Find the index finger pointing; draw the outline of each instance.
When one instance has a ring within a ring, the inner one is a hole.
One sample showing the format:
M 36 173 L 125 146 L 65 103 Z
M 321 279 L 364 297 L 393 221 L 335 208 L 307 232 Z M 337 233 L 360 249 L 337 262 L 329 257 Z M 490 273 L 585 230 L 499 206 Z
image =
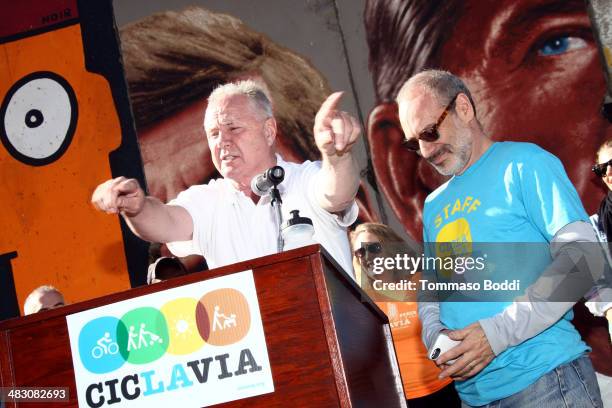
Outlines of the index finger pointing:
M 137 191 L 139 187 L 139 183 L 134 179 L 127 179 L 117 184 L 116 188 L 118 192 L 122 193 L 126 193 L 128 194 L 133 193 Z
M 334 115 L 335 112 L 339 104 L 339 102 L 342 97 L 344 92 L 340 91 L 341 92 L 335 92 L 328 96 L 321 106 L 316 116 L 315 121 L 319 121 L 324 120 Z

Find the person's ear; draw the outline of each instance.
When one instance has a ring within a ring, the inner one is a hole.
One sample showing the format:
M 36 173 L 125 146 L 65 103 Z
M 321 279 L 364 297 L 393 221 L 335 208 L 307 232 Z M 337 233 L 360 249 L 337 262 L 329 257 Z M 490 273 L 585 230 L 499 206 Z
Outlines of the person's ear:
M 455 105 L 455 109 L 460 119 L 465 123 L 469 123 L 475 116 L 474 109 L 468 97 L 463 93 L 459 93 L 456 99 Z
M 416 241 L 422 241 L 422 208 L 425 197 L 432 190 L 431 186 L 437 187 L 443 179 L 432 167 L 413 152 L 409 151 L 402 146 L 402 142 L 405 138 L 399 120 L 397 104 L 392 102 L 378 104 L 369 115 L 367 136 L 370 150 L 370 156 L 379 188 L 385 196 L 395 214 L 409 235 Z
M 267 118 L 264 124 L 264 133 L 268 146 L 272 146 L 273 145 L 276 138 L 277 130 L 277 125 L 275 119 L 272 117 L 268 118 Z

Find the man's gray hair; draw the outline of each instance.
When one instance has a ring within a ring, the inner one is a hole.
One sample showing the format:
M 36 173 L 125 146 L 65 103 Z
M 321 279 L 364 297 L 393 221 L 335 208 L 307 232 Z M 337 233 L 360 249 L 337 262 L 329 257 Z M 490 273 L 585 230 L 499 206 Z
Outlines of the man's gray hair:
M 454 97 L 460 93 L 466 94 L 476 114 L 476 109 L 470 91 L 462 80 L 458 77 L 447 71 L 441 70 L 425 70 L 413 76 L 404 83 L 399 92 L 396 101 L 399 103 L 401 99 L 405 98 L 410 90 L 421 87 L 429 90 L 441 106 L 447 105 Z
M 237 82 L 223 84 L 213 90 L 208 99 L 208 104 L 210 105 L 219 100 L 226 97 L 238 95 L 243 95 L 248 97 L 257 111 L 263 113 L 265 118 L 273 117 L 272 105 L 270 99 L 264 86 L 253 80 L 245 80 Z

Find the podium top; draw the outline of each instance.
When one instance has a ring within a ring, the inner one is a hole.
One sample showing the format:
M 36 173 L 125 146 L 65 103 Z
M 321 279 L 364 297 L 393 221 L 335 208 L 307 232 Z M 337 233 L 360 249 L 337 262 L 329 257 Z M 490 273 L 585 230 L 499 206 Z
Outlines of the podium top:
M 369 298 L 361 289 L 354 280 L 333 258 L 321 245 L 315 244 L 288 251 L 252 259 L 209 270 L 199 272 L 149 285 L 142 286 L 115 293 L 109 295 L 72 304 L 30 315 L 12 318 L 0 322 L 0 331 L 11 329 L 24 325 L 28 325 L 43 321 L 60 316 L 64 316 L 128 299 L 173 288 L 246 270 L 255 270 L 259 268 L 287 262 L 296 259 L 321 254 L 348 283 L 358 294 L 364 302 L 369 304 L 380 317 L 386 321 L 387 317 Z

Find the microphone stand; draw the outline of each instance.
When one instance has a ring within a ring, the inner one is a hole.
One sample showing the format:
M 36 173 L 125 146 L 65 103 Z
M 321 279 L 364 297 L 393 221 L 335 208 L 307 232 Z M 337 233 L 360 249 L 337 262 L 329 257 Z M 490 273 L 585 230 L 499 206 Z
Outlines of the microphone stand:
M 276 184 L 274 184 L 270 190 L 269 194 L 271 198 L 271 204 L 274 209 L 275 217 L 277 225 L 277 250 L 279 253 L 283 251 L 284 244 L 281 231 L 282 221 L 282 216 L 281 207 L 282 201 L 281 196 Z

